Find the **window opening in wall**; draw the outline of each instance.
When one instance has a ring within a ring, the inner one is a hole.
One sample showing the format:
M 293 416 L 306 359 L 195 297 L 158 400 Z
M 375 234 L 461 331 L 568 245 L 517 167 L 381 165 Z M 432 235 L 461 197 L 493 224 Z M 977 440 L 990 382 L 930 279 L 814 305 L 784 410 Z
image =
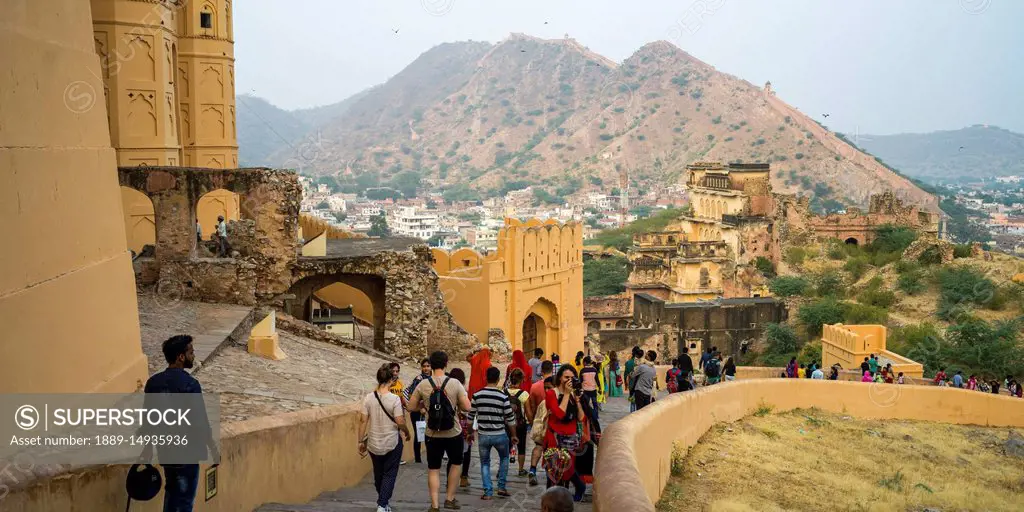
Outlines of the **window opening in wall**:
M 200 23 L 201 27 L 205 29 L 209 29 L 213 28 L 212 17 L 212 13 L 207 13 L 205 12 L 200 14 Z

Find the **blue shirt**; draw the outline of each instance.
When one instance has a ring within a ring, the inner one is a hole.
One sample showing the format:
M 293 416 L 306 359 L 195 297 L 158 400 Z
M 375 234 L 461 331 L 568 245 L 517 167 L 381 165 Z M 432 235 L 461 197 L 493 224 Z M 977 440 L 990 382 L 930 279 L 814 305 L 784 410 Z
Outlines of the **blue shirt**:
M 197 461 L 206 458 L 208 445 L 212 435 L 211 428 L 201 396 L 182 404 L 180 398 L 173 403 L 161 398 L 160 394 L 170 393 L 203 394 L 200 382 L 183 369 L 177 368 L 168 368 L 154 375 L 147 380 L 144 390 L 147 395 L 145 402 L 147 408 L 163 409 L 170 406 L 190 408 L 196 412 L 190 426 L 164 427 L 158 429 L 146 428 L 139 434 L 159 434 L 180 435 L 188 437 L 188 445 L 175 447 L 160 445 L 155 446 L 158 457 L 164 458 L 173 450 L 178 456 Z
M 961 388 L 963 384 L 963 379 L 962 375 L 958 374 L 955 374 L 953 378 L 954 387 Z
M 163 371 L 153 375 L 148 380 L 144 389 L 144 393 L 202 393 L 200 382 L 183 369 L 177 368 L 168 368 Z

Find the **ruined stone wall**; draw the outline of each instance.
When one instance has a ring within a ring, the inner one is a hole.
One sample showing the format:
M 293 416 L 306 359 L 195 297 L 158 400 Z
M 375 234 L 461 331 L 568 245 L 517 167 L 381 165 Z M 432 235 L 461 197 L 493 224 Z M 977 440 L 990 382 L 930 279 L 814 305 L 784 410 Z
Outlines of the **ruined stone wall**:
M 286 291 L 292 283 L 290 269 L 298 254 L 297 230 L 301 188 L 294 172 L 262 168 L 240 169 L 217 169 L 174 167 L 125 167 L 118 170 L 120 185 L 141 191 L 153 201 L 156 229 L 155 264 L 159 274 L 158 293 L 176 293 L 198 300 L 250 304 L 258 300 L 267 300 Z M 241 220 L 229 223 L 228 241 L 239 257 L 220 260 L 205 258 L 209 252 L 198 246 L 195 235 L 196 211 L 199 200 L 204 194 L 220 188 L 240 195 Z M 220 280 L 234 276 L 230 288 Z
M 387 250 L 364 256 L 341 258 L 301 258 L 290 275 L 295 283 L 307 278 L 322 278 L 324 283 L 339 281 L 344 282 L 347 275 L 377 276 L 384 282 L 383 306 L 380 310 L 384 317 L 383 325 L 378 325 L 379 318 L 375 318 L 375 327 L 383 330 L 383 340 L 375 348 L 402 358 L 423 358 L 435 349 L 447 350 L 454 358 L 466 354 L 479 340 L 456 324 L 445 304 L 437 275 L 431 268 L 431 256 L 427 245 L 418 245 L 407 251 Z M 299 290 L 300 295 L 293 300 L 303 305 L 312 289 Z M 378 308 L 375 303 L 375 317 Z

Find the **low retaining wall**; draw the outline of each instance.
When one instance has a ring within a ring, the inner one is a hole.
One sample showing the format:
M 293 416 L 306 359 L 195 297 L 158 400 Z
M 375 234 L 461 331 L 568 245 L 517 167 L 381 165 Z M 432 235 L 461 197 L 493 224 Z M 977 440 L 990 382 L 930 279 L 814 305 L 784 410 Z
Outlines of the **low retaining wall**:
M 371 469 L 370 458 L 359 458 L 356 440 L 360 402 L 306 410 L 230 424 L 222 426 L 221 463 L 219 470 L 218 494 L 209 501 L 204 501 L 206 487 L 201 472 L 195 507 L 196 512 L 250 512 L 261 505 L 269 502 L 300 503 L 309 501 L 324 492 L 357 484 Z M 124 510 L 128 498 L 123 489 L 128 466 L 101 466 L 56 476 L 10 492 L 0 500 L 0 510 L 35 512 L 93 512 L 103 510 Z M 149 502 L 133 502 L 131 510 L 141 512 L 159 512 L 162 508 L 162 493 Z M 406 459 L 410 457 L 412 443 L 406 443 Z
M 667 396 L 652 405 L 613 424 L 604 431 L 595 469 L 595 510 L 602 512 L 652 512 L 671 474 L 671 457 L 676 444 L 683 448 L 693 447 L 715 423 L 736 421 L 752 413 L 762 405 L 771 405 L 778 411 L 815 407 L 826 411 L 870 419 L 904 419 L 975 425 L 1024 427 L 1024 400 L 979 392 L 927 386 L 891 385 L 776 378 L 768 379 L 740 380 Z

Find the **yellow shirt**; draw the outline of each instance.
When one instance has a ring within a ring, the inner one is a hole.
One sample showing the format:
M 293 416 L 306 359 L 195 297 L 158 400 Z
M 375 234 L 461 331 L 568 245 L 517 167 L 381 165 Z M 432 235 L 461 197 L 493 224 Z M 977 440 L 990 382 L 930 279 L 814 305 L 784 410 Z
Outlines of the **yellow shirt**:
M 399 396 L 403 396 L 404 390 L 404 386 L 401 380 L 397 380 L 390 386 L 389 391 Z
M 805 378 L 806 374 L 806 370 L 803 368 L 798 368 L 797 372 L 798 374 L 798 378 Z

